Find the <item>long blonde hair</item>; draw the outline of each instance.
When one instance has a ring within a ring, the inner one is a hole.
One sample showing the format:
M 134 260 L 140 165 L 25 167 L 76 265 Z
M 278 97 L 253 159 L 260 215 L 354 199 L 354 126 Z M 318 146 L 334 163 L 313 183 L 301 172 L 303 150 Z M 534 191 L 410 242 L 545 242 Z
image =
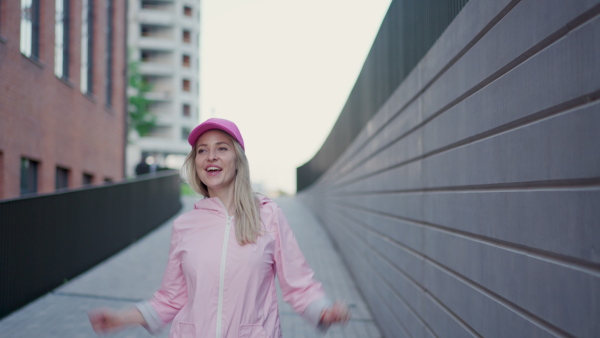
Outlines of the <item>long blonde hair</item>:
M 251 184 L 249 170 L 249 164 L 244 150 L 236 140 L 232 138 L 228 133 L 224 134 L 233 142 L 236 158 L 236 175 L 234 179 L 234 193 L 235 215 L 236 223 L 235 228 L 237 241 L 241 245 L 255 243 L 259 236 L 263 235 L 263 227 L 260 218 L 259 203 Z M 202 182 L 197 174 L 195 162 L 196 153 L 196 147 L 195 145 L 187 156 L 181 171 L 181 175 L 184 181 L 196 192 L 206 197 L 210 197 L 207 186 Z

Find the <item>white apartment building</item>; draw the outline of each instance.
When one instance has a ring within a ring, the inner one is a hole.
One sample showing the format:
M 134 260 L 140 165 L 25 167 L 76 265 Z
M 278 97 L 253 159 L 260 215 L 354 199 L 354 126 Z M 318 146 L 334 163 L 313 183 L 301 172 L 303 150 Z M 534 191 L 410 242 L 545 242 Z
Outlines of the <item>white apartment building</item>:
M 199 47 L 200 25 L 200 0 L 128 0 L 128 45 L 132 58 L 140 60 L 140 72 L 151 85 L 153 90 L 145 96 L 151 100 L 149 111 L 157 117 L 157 126 L 145 137 L 130 137 L 127 154 L 127 175 L 134 175 L 136 164 L 143 158 L 150 156 L 152 161 L 162 167 L 179 168 L 190 149 L 187 139 L 188 134 L 199 122 Z

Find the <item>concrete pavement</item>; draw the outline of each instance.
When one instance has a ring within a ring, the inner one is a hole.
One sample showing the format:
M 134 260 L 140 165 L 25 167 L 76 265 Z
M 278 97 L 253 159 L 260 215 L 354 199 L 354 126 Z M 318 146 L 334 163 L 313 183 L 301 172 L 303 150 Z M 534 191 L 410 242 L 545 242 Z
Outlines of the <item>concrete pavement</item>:
M 0 337 L 4 338 L 57 337 L 96 337 L 89 324 L 87 314 L 89 310 L 100 307 L 121 308 L 129 307 L 133 303 L 150 297 L 160 284 L 167 257 L 171 227 L 175 216 L 154 231 L 114 256 L 71 281 L 6 317 L 0 321 Z M 330 298 L 343 300 L 352 305 L 352 319 L 347 326 L 331 328 L 324 337 L 382 337 L 381 333 L 373 322 L 371 314 L 343 263 L 324 230 L 312 214 L 296 198 L 288 197 L 276 200 L 284 211 L 307 260 L 315 272 L 316 278 L 322 282 Z M 290 306 L 282 301 L 280 295 L 280 319 L 284 338 L 321 336 L 292 311 Z M 153 337 L 141 327 L 123 330 L 110 337 Z M 196 198 L 184 197 L 182 212 L 190 210 Z M 167 328 L 157 337 L 169 337 Z

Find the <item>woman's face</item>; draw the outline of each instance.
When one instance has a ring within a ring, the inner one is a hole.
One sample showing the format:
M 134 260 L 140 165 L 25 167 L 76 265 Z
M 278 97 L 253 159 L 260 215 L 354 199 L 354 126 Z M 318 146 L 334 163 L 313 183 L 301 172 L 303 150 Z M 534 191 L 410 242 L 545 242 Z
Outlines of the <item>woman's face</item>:
M 195 160 L 196 172 L 201 181 L 206 185 L 210 196 L 213 197 L 225 192 L 233 193 L 233 190 L 236 173 L 236 156 L 233 141 L 226 133 L 219 130 L 211 130 L 202 134 L 198 139 L 196 143 L 196 151 Z

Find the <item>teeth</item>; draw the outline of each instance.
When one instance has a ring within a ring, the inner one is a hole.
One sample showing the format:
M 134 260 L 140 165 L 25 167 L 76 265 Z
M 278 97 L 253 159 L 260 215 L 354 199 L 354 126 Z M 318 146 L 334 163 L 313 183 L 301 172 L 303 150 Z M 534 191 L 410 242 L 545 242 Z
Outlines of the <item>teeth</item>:
M 210 167 L 206 169 L 208 170 L 206 171 L 217 171 L 221 169 L 217 167 Z

